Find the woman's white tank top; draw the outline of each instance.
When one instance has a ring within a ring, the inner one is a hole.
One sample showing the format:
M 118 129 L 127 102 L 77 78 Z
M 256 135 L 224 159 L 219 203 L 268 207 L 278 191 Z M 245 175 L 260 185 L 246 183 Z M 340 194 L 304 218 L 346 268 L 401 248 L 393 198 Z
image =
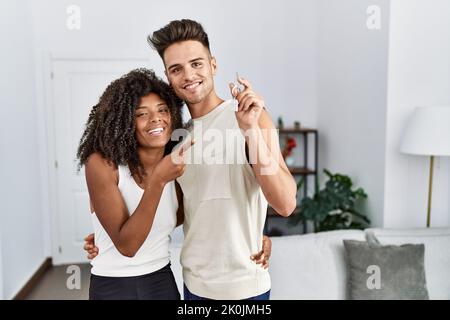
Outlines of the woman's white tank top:
M 91 214 L 95 235 L 95 243 L 99 250 L 99 254 L 91 262 L 92 266 L 91 273 L 99 276 L 118 277 L 137 276 L 147 274 L 159 270 L 169 263 L 170 259 L 169 249 L 170 241 L 170 235 L 176 226 L 176 213 L 178 206 L 174 180 L 165 185 L 151 229 L 146 239 L 134 257 L 127 257 L 122 255 L 117 249 L 98 219 L 95 213 Z M 144 190 L 137 185 L 126 166 L 118 166 L 119 180 L 118 187 L 126 204 L 130 216 L 135 210 L 139 204 L 144 192 Z

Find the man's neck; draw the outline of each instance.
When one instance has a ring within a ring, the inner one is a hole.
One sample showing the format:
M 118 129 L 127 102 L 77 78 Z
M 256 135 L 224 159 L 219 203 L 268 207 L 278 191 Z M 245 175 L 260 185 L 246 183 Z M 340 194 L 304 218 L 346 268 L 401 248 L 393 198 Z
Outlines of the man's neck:
M 207 114 L 225 101 L 219 97 L 214 92 L 214 94 L 206 98 L 200 102 L 198 103 L 192 104 L 188 103 L 187 105 L 192 119 L 195 119 L 203 116 Z

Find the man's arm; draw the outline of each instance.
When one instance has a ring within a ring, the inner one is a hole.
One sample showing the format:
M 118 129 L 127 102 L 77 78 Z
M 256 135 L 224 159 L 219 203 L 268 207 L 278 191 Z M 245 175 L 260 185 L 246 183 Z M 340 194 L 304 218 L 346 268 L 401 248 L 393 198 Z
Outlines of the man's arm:
M 255 175 L 269 204 L 282 216 L 288 216 L 295 210 L 296 204 L 296 194 L 297 190 L 295 181 L 288 169 L 281 154 L 278 135 L 275 127 L 270 117 L 266 111 L 263 99 L 253 91 L 249 82 L 243 79 L 239 79 L 239 82 L 245 86 L 245 90 L 237 95 L 234 94 L 234 87 L 230 85 L 233 96 L 235 96 L 239 103 L 236 117 L 240 127 L 243 131 L 249 151 L 250 161 Z
M 263 109 L 258 122 L 258 126 L 246 131 L 246 140 L 249 147 L 250 159 L 255 176 L 269 204 L 282 216 L 288 216 L 295 210 L 296 204 L 296 194 L 297 190 L 295 181 L 285 163 L 280 151 L 278 134 L 267 112 Z

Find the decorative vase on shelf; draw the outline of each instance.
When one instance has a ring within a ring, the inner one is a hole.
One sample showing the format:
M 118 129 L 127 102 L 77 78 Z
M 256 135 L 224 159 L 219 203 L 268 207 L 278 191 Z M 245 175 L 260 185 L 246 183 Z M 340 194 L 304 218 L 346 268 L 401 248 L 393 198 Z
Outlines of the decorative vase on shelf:
M 292 137 L 287 136 L 286 139 L 284 148 L 282 152 L 282 155 L 284 159 L 286 164 L 288 167 L 292 167 L 293 166 L 295 162 L 295 158 L 293 155 L 293 150 L 297 145 L 296 140 Z

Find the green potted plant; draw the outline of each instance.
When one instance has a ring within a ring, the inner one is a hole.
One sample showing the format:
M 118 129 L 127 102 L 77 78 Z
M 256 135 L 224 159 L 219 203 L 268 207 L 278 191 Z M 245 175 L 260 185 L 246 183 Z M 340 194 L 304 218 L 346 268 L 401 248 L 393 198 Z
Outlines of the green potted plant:
M 289 225 L 294 226 L 306 220 L 313 221 L 315 232 L 342 229 L 363 229 L 369 227 L 370 221 L 364 214 L 357 211 L 355 207 L 358 200 L 367 198 L 367 193 L 361 188 L 352 191 L 353 182 L 348 176 L 339 174 L 333 174 L 324 168 L 324 172 L 328 178 L 324 189 L 320 190 L 315 190 L 313 197 L 304 197 L 299 204 L 299 212 L 289 218 Z M 304 177 L 298 184 L 298 190 L 302 186 Z

